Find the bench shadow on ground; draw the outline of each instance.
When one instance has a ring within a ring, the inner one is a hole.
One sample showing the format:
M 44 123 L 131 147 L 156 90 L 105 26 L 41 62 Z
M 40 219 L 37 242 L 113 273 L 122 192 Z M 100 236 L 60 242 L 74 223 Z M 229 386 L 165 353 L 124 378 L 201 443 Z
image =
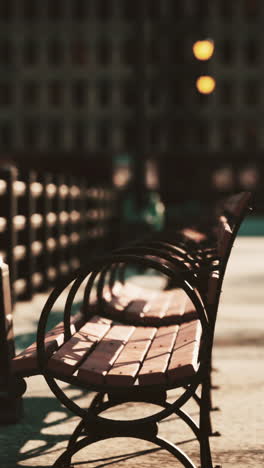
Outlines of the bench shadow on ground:
M 78 421 L 69 424 L 72 414 L 59 404 L 55 397 L 33 397 L 24 399 L 25 414 L 24 418 L 18 423 L 14 425 L 4 426 L 0 427 L 0 439 L 1 443 L 0 456 L 0 466 L 7 468 L 13 468 L 21 466 L 25 468 L 43 468 L 51 465 L 43 464 L 39 458 L 44 459 L 51 458 L 52 462 L 56 460 L 62 447 L 59 449 L 56 447 L 58 443 L 62 443 L 65 448 L 69 438 Z M 79 462 L 75 462 L 73 466 L 87 466 L 91 463 L 98 468 L 115 465 L 126 461 L 135 458 L 161 451 L 161 448 L 154 446 L 148 449 L 125 452 L 118 455 L 89 460 L 87 456 L 87 452 L 83 454 L 84 461 Z M 176 442 L 178 446 L 192 442 L 196 439 L 192 438 Z M 47 418 L 50 413 L 56 413 L 56 417 L 52 422 L 48 422 Z M 60 425 L 65 425 L 61 435 L 60 433 Z M 53 433 L 48 433 L 50 428 L 52 432 L 53 427 Z
M 41 454 L 51 452 L 55 445 L 59 442 L 66 441 L 70 434 L 55 434 L 51 434 L 43 433 L 43 430 L 65 423 L 67 428 L 67 422 L 72 415 L 68 413 L 66 409 L 61 407 L 56 399 L 52 397 L 33 397 L 24 399 L 24 411 L 25 415 L 19 423 L 12 425 L 4 426 L 0 426 L 0 436 L 2 449 L 0 451 L 0 465 L 6 468 L 13 468 L 20 465 L 21 462 L 29 459 L 36 458 L 36 463 L 29 466 L 43 467 L 37 464 L 37 459 Z M 53 412 L 60 413 L 62 416 L 51 422 L 44 422 L 48 415 Z M 33 448 L 24 451 L 24 448 L 29 441 Z M 28 467 L 24 462 L 23 467 Z M 56 458 L 55 452 L 53 457 Z
M 57 426 L 64 425 L 67 429 L 67 424 L 72 416 L 72 414 L 58 404 L 57 398 L 49 397 L 35 397 L 26 399 L 24 403 L 25 411 L 25 417 L 18 424 L 0 427 L 0 439 L 2 448 L 0 450 L 0 466 L 7 468 L 14 468 L 20 466 L 27 468 L 35 467 L 36 468 L 46 468 L 47 464 L 38 464 L 38 458 L 46 457 L 52 455 L 52 463 L 56 460 L 59 455 L 59 451 L 56 447 L 57 444 L 63 442 L 63 446 L 65 447 L 73 429 L 68 432 L 64 430 L 60 435 L 57 430 L 55 434 L 49 434 L 44 430 Z M 103 458 L 88 460 L 84 453 L 84 460 L 80 462 L 75 462 L 73 466 L 85 466 L 91 463 L 96 464 L 97 468 L 109 466 L 124 462 L 128 460 L 161 451 L 161 448 L 154 446 L 152 448 L 133 451 Z M 47 415 L 55 411 L 58 417 L 51 422 L 45 422 Z M 195 440 L 196 439 L 190 439 L 177 442 L 179 446 Z M 28 442 L 33 448 L 25 449 Z M 30 464 L 27 464 L 27 460 L 30 460 Z M 76 427 L 77 421 L 74 425 Z
M 104 458 L 94 459 L 90 461 L 86 460 L 79 462 L 74 462 L 73 466 L 77 468 L 79 466 L 80 468 L 85 465 L 91 463 L 98 463 L 95 468 L 101 468 L 117 464 L 118 463 L 124 462 L 131 459 L 140 457 L 146 455 L 150 455 L 150 454 L 159 452 L 164 449 L 158 447 L 154 447 L 148 449 L 132 451 L 132 452 L 122 454 L 108 457 Z M 180 446 L 197 440 L 194 438 L 190 439 L 187 439 L 179 442 L 175 442 L 177 446 Z M 37 468 L 42 468 L 41 466 Z M 30 467 L 25 467 L 28 468 Z

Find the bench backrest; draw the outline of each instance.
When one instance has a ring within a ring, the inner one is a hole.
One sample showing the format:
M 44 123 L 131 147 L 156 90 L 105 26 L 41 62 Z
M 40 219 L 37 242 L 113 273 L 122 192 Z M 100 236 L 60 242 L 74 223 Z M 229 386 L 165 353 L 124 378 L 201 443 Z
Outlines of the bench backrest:
M 250 209 L 249 205 L 251 197 L 250 192 L 243 192 L 228 198 L 223 205 L 223 214 L 219 218 L 216 234 L 217 253 L 220 261 L 215 266 L 215 270 L 210 275 L 208 283 L 208 291 L 207 298 L 210 310 L 210 315 L 214 317 L 215 321 L 218 308 L 222 285 L 227 265 L 233 245 L 242 222 L 245 216 Z
M 217 235 L 217 243 L 218 253 L 221 259 L 221 268 L 225 270 L 228 259 L 234 242 L 242 222 L 250 209 L 249 205 L 251 197 L 251 192 L 242 192 L 226 199 L 223 205 L 223 214 L 219 218 L 219 225 Z
M 236 235 L 245 216 L 247 212 L 250 208 L 249 205 L 251 198 L 251 192 L 241 192 L 231 196 L 226 199 L 225 200 L 222 206 L 222 213 L 226 218 L 235 234 Z

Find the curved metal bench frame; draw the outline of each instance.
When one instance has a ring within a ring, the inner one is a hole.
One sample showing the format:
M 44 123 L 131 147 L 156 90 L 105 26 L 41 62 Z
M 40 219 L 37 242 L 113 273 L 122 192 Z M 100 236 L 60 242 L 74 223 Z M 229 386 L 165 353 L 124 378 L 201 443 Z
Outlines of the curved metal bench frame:
M 70 313 L 74 298 L 81 284 L 87 276 L 93 272 L 95 277 L 105 268 L 114 263 L 130 262 L 136 264 L 155 269 L 179 282 L 192 301 L 195 307 L 202 326 L 203 336 L 203 345 L 200 357 L 200 365 L 196 374 L 191 378 L 183 379 L 176 385 L 163 385 L 138 387 L 134 385 L 127 393 L 126 401 L 137 401 L 150 402 L 163 407 L 162 410 L 148 417 L 129 421 L 106 419 L 99 414 L 108 408 L 120 403 L 120 396 L 118 390 L 115 396 L 115 392 L 112 386 L 104 385 L 83 385 L 91 390 L 95 390 L 99 395 L 88 410 L 81 408 L 66 395 L 55 381 L 59 379 L 74 385 L 83 386 L 75 376 L 65 378 L 47 369 L 47 359 L 44 342 L 48 317 L 51 310 L 58 297 L 72 281 L 73 277 L 60 284 L 52 293 L 44 307 L 39 323 L 37 341 L 39 369 L 44 376 L 51 390 L 61 402 L 76 415 L 80 417 L 81 421 L 71 438 L 67 449 L 55 463 L 56 468 L 69 466 L 72 455 L 84 447 L 98 441 L 113 437 L 137 437 L 148 441 L 167 449 L 187 468 L 194 468 L 195 466 L 188 456 L 176 446 L 158 436 L 158 423 L 165 418 L 174 413 L 178 415 L 188 426 L 192 430 L 200 445 L 202 467 L 211 468 L 212 464 L 209 441 L 208 413 L 207 409 L 206 392 L 204 388 L 209 364 L 207 357 L 209 353 L 206 342 L 210 348 L 212 341 L 211 336 L 211 329 L 202 302 L 186 279 L 169 266 L 165 266 L 155 260 L 128 254 L 117 254 L 109 257 L 105 257 L 81 270 L 71 287 L 65 305 L 64 316 L 65 342 L 71 337 L 70 324 Z M 181 408 L 194 394 L 199 384 L 202 384 L 202 390 L 200 420 L 199 426 Z M 166 401 L 166 390 L 182 386 L 184 392 L 172 404 Z M 103 402 L 102 397 L 106 393 L 115 397 L 115 401 Z M 85 301 L 89 299 L 86 288 L 84 296 Z M 85 433 L 85 437 L 78 441 L 79 437 Z
M 211 402 L 210 395 L 211 358 L 215 325 L 222 284 L 230 252 L 239 227 L 247 208 L 247 203 L 234 225 L 223 256 L 218 265 L 219 276 L 213 302 L 207 302 L 195 291 L 196 271 L 186 266 L 182 269 L 182 263 L 177 245 L 175 248 L 180 256 L 172 259 L 169 254 L 171 248 L 162 244 L 133 246 L 109 256 L 105 256 L 81 269 L 66 280 L 61 281 L 51 294 L 43 309 L 39 323 L 37 337 L 38 372 L 43 374 L 49 386 L 57 398 L 81 420 L 71 437 L 67 448 L 53 466 L 59 468 L 69 468 L 72 456 L 81 449 L 97 441 L 117 437 L 132 437 L 146 440 L 166 449 L 178 459 L 182 465 L 188 468 L 195 468 L 194 464 L 187 455 L 175 445 L 158 436 L 158 423 L 172 414 L 179 416 L 192 431 L 200 445 L 200 456 L 201 468 L 213 468 L 210 449 L 209 438 L 211 432 L 210 415 Z M 47 320 L 54 304 L 63 291 L 72 283 L 64 308 L 64 343 L 72 336 L 70 324 L 72 306 L 77 292 L 84 280 L 88 279 L 84 293 L 82 311 L 85 322 L 90 318 L 89 302 L 92 288 L 96 279 L 99 279 L 97 288 L 98 310 L 103 313 L 103 288 L 106 276 L 110 271 L 110 284 L 113 284 L 115 275 L 119 267 L 129 262 L 147 268 L 152 268 L 165 275 L 185 291 L 193 303 L 202 327 L 202 332 L 199 369 L 192 377 L 180 379 L 175 384 L 147 386 L 135 386 L 126 388 L 125 396 L 121 396 L 121 388 L 108 385 L 91 385 L 82 381 L 74 376 L 66 377 L 57 371 L 50 371 L 47 365 L 48 358 L 45 352 L 45 340 Z M 161 410 L 147 417 L 127 421 L 109 419 L 99 415 L 104 411 L 119 404 L 133 401 L 151 403 L 161 407 Z M 57 380 L 78 386 L 85 389 L 94 390 L 97 394 L 88 409 L 83 409 L 68 397 L 58 384 Z M 200 411 L 199 425 L 181 408 L 191 397 L 199 403 Z M 175 388 L 182 388 L 182 393 L 172 404 L 167 401 L 166 391 Z M 197 397 L 196 390 L 201 384 L 201 396 Z M 103 401 L 107 393 L 108 401 Z

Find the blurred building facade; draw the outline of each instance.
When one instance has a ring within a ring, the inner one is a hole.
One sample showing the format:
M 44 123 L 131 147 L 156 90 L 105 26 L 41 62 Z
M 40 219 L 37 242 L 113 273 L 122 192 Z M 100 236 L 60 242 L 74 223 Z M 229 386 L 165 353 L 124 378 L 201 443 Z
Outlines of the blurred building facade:
M 224 0 L 151 0 L 145 1 L 113 0 L 0 0 L 0 150 L 57 150 L 61 151 L 82 150 L 92 153 L 98 151 L 116 153 L 133 150 L 140 132 L 138 143 L 147 152 L 169 152 L 181 149 L 192 151 L 262 150 L 264 146 L 263 117 L 262 111 L 264 95 L 261 79 L 263 70 L 264 38 L 263 32 L 264 4 L 261 0 L 239 0 L 235 2 Z M 194 42 L 205 38 L 213 39 L 215 48 L 212 57 L 206 61 L 196 61 L 192 48 Z M 200 75 L 210 75 L 216 80 L 216 87 L 213 93 L 206 95 L 198 93 L 195 82 Z
M 134 173 L 134 193 L 139 194 L 137 203 L 142 203 L 147 186 L 146 161 L 156 159 L 156 164 L 161 198 L 167 208 L 171 205 L 173 214 L 177 203 L 199 199 L 203 203 L 239 190 L 255 191 L 257 212 L 263 214 L 262 189 L 264 178 L 264 115 L 262 111 L 264 103 L 264 89 L 262 85 L 264 44 L 264 1 L 257 0 L 83 0 L 0 0 L 0 160 L 28 160 L 28 166 L 41 170 L 59 170 L 62 166 L 70 172 L 86 173 L 95 182 L 112 181 L 118 188 L 124 178 L 128 181 Z M 199 59 L 193 46 L 206 42 L 212 49 L 207 58 Z M 127 156 L 133 160 L 133 169 L 125 161 Z

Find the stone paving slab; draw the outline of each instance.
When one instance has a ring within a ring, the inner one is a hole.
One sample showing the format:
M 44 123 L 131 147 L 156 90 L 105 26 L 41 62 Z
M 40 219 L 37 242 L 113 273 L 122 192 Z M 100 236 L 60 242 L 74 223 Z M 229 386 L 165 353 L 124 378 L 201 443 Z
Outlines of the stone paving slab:
M 264 284 L 264 238 L 239 238 L 233 251 L 224 286 L 216 333 L 216 345 L 214 349 L 214 364 L 220 370 L 214 373 L 214 382 L 220 385 L 220 389 L 214 392 L 214 403 L 221 407 L 221 411 L 213 413 L 214 428 L 222 433 L 221 437 L 212 438 L 211 443 L 214 462 L 228 468 L 264 468 L 264 348 L 263 344 L 264 322 L 263 298 Z M 0 468 L 31 467 L 43 468 L 51 465 L 63 449 L 68 438 L 78 421 L 56 401 L 42 377 L 38 376 L 28 379 L 28 390 L 25 397 L 25 418 L 18 424 L 0 428 Z M 78 454 L 74 459 L 74 466 L 94 468 L 110 466 L 152 468 L 160 466 L 177 468 L 181 466 L 170 454 L 148 443 L 133 439 L 112 439 L 91 446 Z M 191 433 L 177 417 L 171 417 L 160 425 L 163 435 L 179 445 L 197 463 L 198 446 Z M 44 297 L 40 295 L 35 297 L 31 304 L 20 304 L 15 316 L 17 334 L 35 333 L 37 318 Z M 146 415 L 149 410 L 147 405 L 128 404 L 109 410 L 109 417 L 126 418 Z M 87 405 L 93 394 L 84 394 L 76 389 L 71 389 L 70 393 L 80 404 Z M 194 419 L 198 416 L 197 408 L 193 402 L 185 406 Z M 20 342 L 21 346 L 23 341 L 20 336 Z M 172 391 L 172 397 L 177 393 Z

